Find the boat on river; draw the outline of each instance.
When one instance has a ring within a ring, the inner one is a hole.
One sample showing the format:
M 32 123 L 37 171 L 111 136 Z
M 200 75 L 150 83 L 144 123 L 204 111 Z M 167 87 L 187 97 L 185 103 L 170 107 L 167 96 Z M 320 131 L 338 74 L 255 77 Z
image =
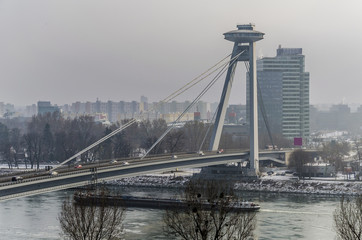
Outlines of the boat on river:
M 154 198 L 146 197 L 124 196 L 118 196 L 100 195 L 89 193 L 78 193 L 74 195 L 74 199 L 77 204 L 88 205 L 122 206 L 124 207 L 147 208 L 162 209 L 183 208 L 187 208 L 191 206 L 187 201 L 179 199 L 171 198 Z M 234 211 L 257 211 L 260 209 L 260 205 L 250 201 L 232 201 L 226 206 Z M 212 209 L 214 207 L 218 208 L 215 204 L 213 205 L 206 201 L 200 201 L 199 203 L 202 208 L 206 210 Z

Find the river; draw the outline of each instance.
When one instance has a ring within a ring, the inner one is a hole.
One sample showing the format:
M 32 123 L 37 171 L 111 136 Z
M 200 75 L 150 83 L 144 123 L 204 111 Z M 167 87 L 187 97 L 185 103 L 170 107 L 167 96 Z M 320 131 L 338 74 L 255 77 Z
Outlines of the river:
M 259 240 L 274 239 L 311 239 L 330 240 L 335 238 L 335 233 L 333 230 L 333 213 L 339 202 L 339 198 L 326 196 L 308 195 L 276 194 L 242 192 L 242 196 L 247 199 L 251 199 L 261 205 L 261 209 L 257 216 L 257 229 L 255 234 Z M 57 217 L 61 207 L 62 202 L 74 193 L 71 191 L 60 191 L 0 202 L 0 239 L 15 240 L 21 240 L 26 239 L 30 240 L 41 239 L 45 240 L 56 239 L 61 239 L 60 234 L 60 228 Z M 143 239 L 147 240 L 170 239 L 162 234 L 163 229 L 162 222 L 163 210 L 130 208 L 127 211 L 125 222 L 125 239 Z M 166 197 L 175 195 L 175 189 L 169 189 L 122 187 L 122 192 L 126 194 L 131 194 L 137 196 L 149 196 Z

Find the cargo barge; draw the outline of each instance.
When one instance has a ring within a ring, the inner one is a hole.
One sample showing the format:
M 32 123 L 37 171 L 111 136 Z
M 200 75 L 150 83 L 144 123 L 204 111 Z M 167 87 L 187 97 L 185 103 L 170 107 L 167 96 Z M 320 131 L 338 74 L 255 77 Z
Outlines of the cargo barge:
M 88 205 L 95 205 L 118 206 L 122 206 L 127 208 L 131 207 L 140 208 L 167 209 L 178 208 L 186 208 L 190 205 L 184 200 L 169 198 L 171 199 L 161 198 L 138 197 L 130 196 L 110 196 L 87 194 L 81 193 L 74 195 L 74 199 L 77 204 Z M 239 211 L 257 211 L 260 209 L 260 205 L 249 201 L 239 201 L 230 203 L 229 206 L 232 210 Z M 211 209 L 212 205 L 206 201 L 201 203 L 202 207 L 207 210 L 207 209 Z

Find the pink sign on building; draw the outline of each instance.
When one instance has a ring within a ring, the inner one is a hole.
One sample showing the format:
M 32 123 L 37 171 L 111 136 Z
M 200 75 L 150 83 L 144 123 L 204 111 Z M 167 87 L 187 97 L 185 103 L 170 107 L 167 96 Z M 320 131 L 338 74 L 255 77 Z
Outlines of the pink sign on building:
M 294 139 L 294 145 L 297 146 L 302 146 L 302 138 L 298 137 L 297 137 L 295 138 Z

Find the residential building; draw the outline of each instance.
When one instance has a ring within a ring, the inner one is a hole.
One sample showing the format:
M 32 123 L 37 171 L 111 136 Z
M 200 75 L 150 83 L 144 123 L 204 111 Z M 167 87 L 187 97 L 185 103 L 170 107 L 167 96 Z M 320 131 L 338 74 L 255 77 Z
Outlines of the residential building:
M 144 96 L 141 96 L 140 101 L 140 111 L 144 112 L 149 110 L 148 103 L 148 98 Z
M 168 113 L 162 114 L 161 113 L 160 118 L 165 120 L 167 124 L 168 123 L 171 123 L 177 120 L 181 114 L 180 112 L 175 112 L 177 113 Z M 180 122 L 193 121 L 194 119 L 194 113 L 185 113 L 179 120 Z
M 210 103 L 202 101 L 199 101 L 196 105 L 196 111 L 200 112 L 201 118 L 202 119 L 207 120 L 208 118 L 208 112 L 210 112 L 211 108 Z
M 38 109 L 38 114 L 42 114 L 58 112 L 60 111 L 60 108 L 57 106 L 53 106 L 50 101 L 38 101 L 37 105 Z
M 25 111 L 25 117 L 31 117 L 37 114 L 37 106 L 35 104 L 31 104 L 33 105 L 26 106 Z

